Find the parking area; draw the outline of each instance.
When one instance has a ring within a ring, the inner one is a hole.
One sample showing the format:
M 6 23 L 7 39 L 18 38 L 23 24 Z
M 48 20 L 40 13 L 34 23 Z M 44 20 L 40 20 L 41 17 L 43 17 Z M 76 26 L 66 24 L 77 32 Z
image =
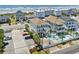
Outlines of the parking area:
M 13 42 L 14 41 L 11 40 L 7 41 L 9 44 L 5 46 L 4 53 L 5 54 L 14 54 L 14 47 Z

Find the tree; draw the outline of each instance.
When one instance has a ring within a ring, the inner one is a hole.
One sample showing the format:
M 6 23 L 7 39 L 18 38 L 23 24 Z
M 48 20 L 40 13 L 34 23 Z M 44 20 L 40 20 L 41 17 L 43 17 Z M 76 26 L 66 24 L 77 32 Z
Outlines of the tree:
M 39 45 L 40 45 L 40 39 L 39 35 L 35 33 L 34 35 L 33 33 L 33 38 L 35 42 Z
M 52 16 L 56 16 L 54 12 L 52 12 L 51 16 L 52 14 Z
M 3 40 L 4 42 L 4 33 L 3 29 L 0 29 L 0 53 L 3 53 L 4 44 Z
M 73 14 L 71 15 L 76 17 L 77 15 L 78 14 Z
M 29 31 L 29 25 L 27 24 L 25 24 L 25 28 L 28 33 Z
M 59 36 L 62 40 L 63 42 L 64 35 L 62 34 Z
M 8 24 L 11 25 L 11 21 L 12 20 L 8 19 Z
M 29 12 L 29 15 L 33 15 L 35 13 L 33 12 Z
M 74 32 L 76 33 L 72 33 L 75 34 L 77 37 L 79 34 L 78 32 Z
M 67 13 L 62 12 L 62 15 L 65 16 L 70 16 L 66 14 Z
M 17 19 L 13 18 L 11 20 L 11 25 L 15 25 L 16 24 L 16 20 Z
M 37 51 L 41 51 L 43 48 L 40 42 L 41 42 L 40 39 L 39 35 L 36 33 L 34 35 L 33 33 L 33 38 L 37 45 L 36 47 Z
M 71 34 L 72 33 L 72 29 L 68 28 L 67 30 L 68 34 Z
M 33 39 L 33 33 L 29 31 L 28 33 Z

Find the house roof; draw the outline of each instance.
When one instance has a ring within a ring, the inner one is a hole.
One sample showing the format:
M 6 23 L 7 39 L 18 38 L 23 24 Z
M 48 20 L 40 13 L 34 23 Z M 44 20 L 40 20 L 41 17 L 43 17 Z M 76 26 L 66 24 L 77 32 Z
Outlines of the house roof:
M 64 24 L 64 20 L 60 19 L 59 17 L 53 16 L 48 16 L 46 19 L 46 21 L 48 21 L 55 24 L 60 25 Z
M 30 20 L 32 21 L 31 22 L 35 24 L 36 25 L 40 26 L 45 24 L 48 23 L 43 20 L 38 18 L 34 18 Z

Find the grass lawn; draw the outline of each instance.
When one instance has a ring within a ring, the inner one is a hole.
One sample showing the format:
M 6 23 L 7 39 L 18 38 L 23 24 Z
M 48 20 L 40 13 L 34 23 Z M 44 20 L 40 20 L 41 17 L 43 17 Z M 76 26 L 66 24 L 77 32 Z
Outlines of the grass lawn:
M 44 52 L 38 51 L 40 52 L 36 51 L 31 54 L 47 54 Z
M 11 23 L 12 25 L 16 24 L 16 19 L 11 19 Z

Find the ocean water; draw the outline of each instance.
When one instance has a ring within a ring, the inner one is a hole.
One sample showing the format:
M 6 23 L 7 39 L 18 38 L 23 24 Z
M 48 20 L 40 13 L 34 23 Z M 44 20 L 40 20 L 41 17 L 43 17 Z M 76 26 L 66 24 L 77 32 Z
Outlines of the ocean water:
M 0 8 L 10 8 L 23 7 L 28 7 L 33 8 L 38 7 L 36 8 L 41 7 L 48 7 L 57 8 L 62 7 L 63 8 L 67 8 L 74 7 L 72 8 L 77 7 L 79 7 L 79 5 L 0 5 Z
M 19 10 L 24 11 L 22 12 L 26 12 L 26 10 L 29 11 L 31 11 L 29 10 L 33 11 L 37 9 L 45 9 L 43 8 L 50 9 L 59 10 L 64 9 L 77 8 L 79 8 L 79 5 L 0 5 L 0 14 L 10 13 L 14 13 Z

